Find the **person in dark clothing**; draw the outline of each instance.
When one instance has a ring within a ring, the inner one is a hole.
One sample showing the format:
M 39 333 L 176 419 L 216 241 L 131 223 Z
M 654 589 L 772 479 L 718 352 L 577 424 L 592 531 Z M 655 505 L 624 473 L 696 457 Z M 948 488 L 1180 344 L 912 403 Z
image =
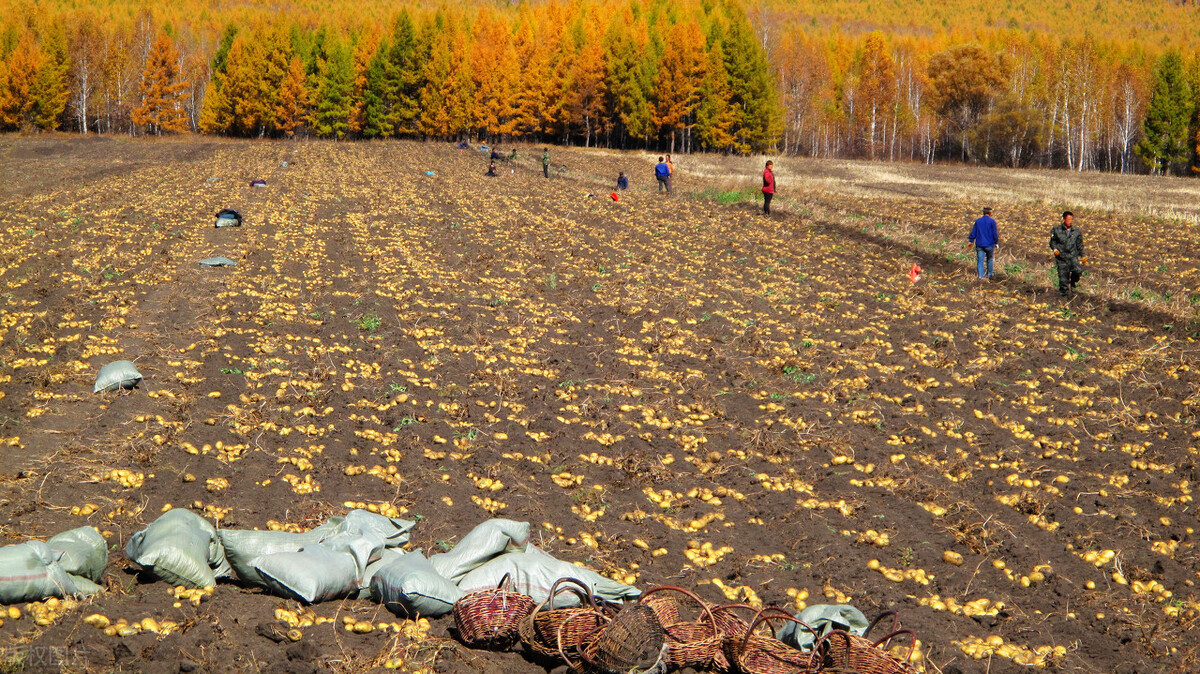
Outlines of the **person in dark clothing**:
M 549 179 L 549 172 L 550 158 L 548 148 L 545 148 L 542 157 L 542 162 L 544 177 Z
M 627 190 L 629 185 L 627 176 L 623 172 L 619 172 L 619 175 L 617 181 L 617 190 Z
M 1062 222 L 1051 230 L 1049 244 L 1054 255 L 1058 274 L 1060 296 L 1067 297 L 1073 295 L 1076 285 L 1082 276 L 1083 266 L 1086 262 L 1083 246 L 1083 238 L 1081 232 L 1073 226 L 1073 213 L 1067 211 L 1062 214 Z
M 492 177 L 497 177 L 496 164 L 493 159 L 489 164 L 488 170 L 485 174 L 485 176 Z
M 773 171 L 773 161 L 767 160 L 764 171 L 762 175 L 763 182 L 762 191 L 764 199 L 763 204 L 763 213 L 770 216 L 770 204 L 774 196 L 776 187 Z
M 998 242 L 997 222 L 991 217 L 992 207 L 984 207 L 982 216 L 975 222 L 968 239 L 969 245 L 974 245 L 976 249 L 977 265 L 977 271 L 980 279 L 989 279 L 994 277 L 993 264 L 994 249 Z
M 671 191 L 670 180 L 670 169 L 661 156 L 655 168 L 655 177 L 658 182 L 658 190 L 660 193 L 665 190 L 669 195 Z
M 492 149 L 490 156 L 490 158 L 493 162 L 501 159 L 501 156 L 498 149 Z

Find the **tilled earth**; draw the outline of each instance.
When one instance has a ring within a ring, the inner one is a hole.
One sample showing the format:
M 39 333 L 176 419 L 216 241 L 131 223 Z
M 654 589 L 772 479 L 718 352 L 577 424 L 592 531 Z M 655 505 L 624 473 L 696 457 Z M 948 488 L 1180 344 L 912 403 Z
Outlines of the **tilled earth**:
M 1200 665 L 1193 491 L 1199 478 L 1195 346 L 1169 315 L 1084 298 L 1067 305 L 1026 284 L 971 282 L 963 266 L 897 246 L 854 227 L 783 213 L 764 219 L 748 202 L 725 206 L 693 196 L 706 184 L 681 172 L 672 198 L 653 193 L 649 155 L 554 149 L 555 177 L 544 180 L 535 147 L 488 179 L 483 155 L 440 144 L 9 138 L 1 140 L 0 215 L 0 523 L 10 544 L 92 524 L 111 542 L 106 593 L 90 601 L 26 606 L 0 626 L 1 667 L 56 671 L 367 671 L 389 663 L 424 671 L 540 671 L 523 654 L 470 651 L 449 638 L 447 618 L 423 630 L 364 600 L 303 607 L 229 582 L 196 606 L 138 572 L 122 553 L 127 539 L 169 507 L 192 508 L 221 527 L 306 529 L 356 506 L 419 519 L 412 547 L 443 549 L 491 515 L 532 522 L 544 549 L 640 587 L 666 583 L 690 587 L 712 601 L 788 606 L 849 601 L 869 615 L 893 608 L 920 638 L 919 659 L 926 672 L 1007 672 L 1033 667 L 1082 672 L 1191 672 Z M 96 371 L 117 359 L 134 360 L 146 380 L 130 393 L 91 394 Z M 83 622 L 91 614 L 175 626 L 116 637 Z M 277 609 L 304 610 L 332 620 L 284 640 Z M 215 229 L 212 215 L 223 206 L 242 210 L 244 227 Z M 615 201 L 608 195 L 618 169 L 632 175 L 635 187 Z M 342 629 L 346 617 L 390 624 L 365 635 Z M 238 261 L 234 268 L 200 269 L 197 261 L 218 254 Z M 915 261 L 925 268 L 916 285 L 904 275 Z

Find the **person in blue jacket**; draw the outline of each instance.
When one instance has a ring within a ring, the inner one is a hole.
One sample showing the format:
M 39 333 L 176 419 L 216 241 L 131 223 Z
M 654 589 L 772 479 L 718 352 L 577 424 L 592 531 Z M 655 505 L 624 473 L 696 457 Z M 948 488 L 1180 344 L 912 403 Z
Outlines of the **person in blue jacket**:
M 666 191 L 669 195 L 671 192 L 670 178 L 671 172 L 670 167 L 665 163 L 664 158 L 660 156 L 655 168 L 655 177 L 658 183 L 658 192 Z
M 974 245 L 976 250 L 977 266 L 978 275 L 980 279 L 990 279 L 994 277 L 993 264 L 993 257 L 995 248 L 998 243 L 998 236 L 997 223 L 992 217 L 992 207 L 984 207 L 982 217 L 976 220 L 968 238 L 969 244 Z
M 619 172 L 619 175 L 617 179 L 617 190 L 627 190 L 629 185 L 627 176 L 623 172 Z

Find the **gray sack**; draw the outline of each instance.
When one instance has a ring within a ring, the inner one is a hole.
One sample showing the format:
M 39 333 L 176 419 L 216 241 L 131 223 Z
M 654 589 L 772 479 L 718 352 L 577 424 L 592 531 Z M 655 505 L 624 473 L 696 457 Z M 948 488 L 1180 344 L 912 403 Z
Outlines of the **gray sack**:
M 0 604 L 12 604 L 37 601 L 50 597 L 60 597 L 87 596 L 99 591 L 100 587 L 85 577 L 70 575 L 62 563 L 67 554 L 65 550 L 53 550 L 49 544 L 39 541 L 28 541 L 22 544 L 0 547 Z M 72 559 L 67 562 L 74 568 L 78 560 Z M 86 560 L 82 566 L 89 567 L 90 563 Z
M 429 560 L 436 571 L 443 577 L 457 584 L 465 575 L 494 558 L 505 553 L 525 550 L 529 543 L 530 523 L 505 519 L 491 519 L 478 525 L 470 532 L 449 552 L 432 556 Z
M 422 617 L 435 618 L 449 613 L 455 602 L 465 594 L 453 583 L 441 576 L 421 551 L 417 550 L 406 554 L 377 571 L 370 581 L 371 597 L 399 616 L 411 618 Z
M 593 594 L 604 599 L 621 602 L 638 597 L 642 593 L 637 588 L 607 578 L 592 570 L 555 558 L 531 544 L 525 551 L 508 553 L 495 558 L 465 575 L 458 583 L 459 588 L 466 593 L 496 588 L 505 575 L 509 575 L 514 590 L 530 596 L 537 602 L 547 600 L 550 588 L 559 578 L 575 578 L 590 588 Z M 578 606 L 579 598 L 570 593 L 561 593 L 555 603 L 556 607 Z
M 99 372 L 94 387 L 94 393 L 113 391 L 123 388 L 128 389 L 134 388 L 143 378 L 132 361 L 125 360 L 112 362 L 102 367 Z
M 168 583 L 199 589 L 215 586 L 215 578 L 228 576 L 230 572 L 222 544 L 214 526 L 199 515 L 183 509 L 172 509 L 162 515 L 145 529 L 135 534 L 126 545 L 125 552 L 132 561 L 146 568 L 156 577 Z

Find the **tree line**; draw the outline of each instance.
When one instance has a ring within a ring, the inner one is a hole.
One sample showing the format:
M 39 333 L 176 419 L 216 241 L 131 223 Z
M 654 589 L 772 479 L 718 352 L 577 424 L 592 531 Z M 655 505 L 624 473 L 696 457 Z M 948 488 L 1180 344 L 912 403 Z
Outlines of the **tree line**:
M 676 151 L 758 152 L 774 148 L 782 129 L 783 111 L 765 50 L 744 11 L 737 2 L 710 2 L 685 6 L 637 2 L 523 4 L 503 11 L 489 5 L 428 11 L 404 5 L 393 15 L 353 26 L 268 16 L 229 22 L 215 35 L 156 21 L 148 11 L 128 21 L 105 20 L 91 12 L 64 12 L 38 26 L 6 30 L 0 45 L 0 128 L 159 134 L 184 131 L 246 137 L 312 136 L 337 139 L 401 137 L 515 139 L 623 147 L 660 147 Z
M 1086 34 L 1062 36 L 1004 29 L 976 33 L 970 40 L 950 35 L 928 37 L 890 36 L 878 31 L 856 36 L 836 31 L 795 31 L 780 35 L 772 50 L 785 112 L 785 127 L 781 143 L 785 152 L 815 156 L 922 160 L 955 160 L 1016 167 L 1030 166 L 1112 171 L 1190 174 L 1200 168 L 1200 53 L 1185 57 L 1177 47 L 1152 50 L 1137 42 L 1102 41 Z
M 280 3 L 281 10 L 199 3 L 203 11 L 159 11 L 113 2 L 106 10 L 8 0 L 8 13 L 0 22 L 0 129 L 149 134 L 188 132 L 244 137 L 411 138 L 521 140 L 627 148 L 744 153 L 773 151 L 812 156 L 926 161 L 951 160 L 997 165 L 1184 174 L 1200 169 L 1200 56 L 1161 44 L 1152 32 L 1143 41 L 1122 33 L 1110 39 L 1017 26 L 1013 19 L 976 29 L 854 31 L 769 1 L 748 9 L 737 0 L 604 0 L 508 4 L 468 2 L 428 10 L 418 3 Z M 853 6 L 833 2 L 829 12 Z

